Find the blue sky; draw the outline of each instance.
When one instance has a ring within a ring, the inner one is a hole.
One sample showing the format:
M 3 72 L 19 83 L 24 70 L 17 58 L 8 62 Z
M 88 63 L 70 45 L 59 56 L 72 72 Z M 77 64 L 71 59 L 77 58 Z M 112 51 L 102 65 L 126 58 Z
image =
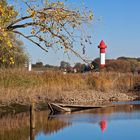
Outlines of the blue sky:
M 121 56 L 136 57 L 140 57 L 139 50 L 140 52 L 140 45 L 139 47 L 140 41 L 140 34 L 139 36 L 140 30 L 140 14 L 139 16 L 140 11 L 139 4 L 140 6 L 140 1 L 138 0 L 94 0 L 94 11 L 95 19 L 99 17 L 101 17 L 101 23 L 95 23 L 94 30 L 95 30 L 94 35 L 96 39 L 94 39 L 98 42 L 101 38 L 105 39 L 106 42 L 108 46 L 107 55 L 108 58 L 115 58 Z
M 107 51 L 106 57 L 109 58 L 116 58 L 121 56 L 134 57 L 140 57 L 140 7 L 139 9 L 140 4 L 140 0 L 81 0 L 67 0 L 69 4 L 70 3 L 76 7 L 80 7 L 83 1 L 92 11 L 93 9 L 94 18 L 93 22 L 89 25 L 88 30 L 89 28 L 89 32 L 92 36 L 92 44 L 91 46 L 87 46 L 86 51 L 86 57 L 91 60 L 92 60 L 97 57 L 99 57 L 99 51 L 97 47 L 101 40 L 103 39 L 107 45 L 108 46 Z M 83 62 L 80 59 L 72 55 L 71 54 L 71 59 L 68 59 L 67 55 L 63 54 L 63 52 L 51 50 L 47 53 L 44 52 L 29 42 L 27 40 L 23 39 L 24 45 L 33 63 L 37 61 L 42 61 L 44 64 L 48 64 L 59 65 L 62 60 L 67 61 L 69 61 L 72 65 L 76 62 Z

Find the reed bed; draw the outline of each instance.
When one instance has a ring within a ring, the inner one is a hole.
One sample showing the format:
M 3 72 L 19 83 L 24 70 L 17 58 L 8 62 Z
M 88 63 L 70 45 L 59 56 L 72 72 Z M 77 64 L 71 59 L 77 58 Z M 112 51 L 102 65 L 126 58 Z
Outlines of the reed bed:
M 50 100 L 57 101 L 61 100 L 64 95 L 60 94 L 63 92 L 72 91 L 82 91 L 93 90 L 101 92 L 108 92 L 113 91 L 124 92 L 135 91 L 139 92 L 140 90 L 140 75 L 135 75 L 128 73 L 125 74 L 123 73 L 95 72 L 97 73 L 90 72 L 88 73 L 82 73 L 76 74 L 70 73 L 64 75 L 62 72 L 58 71 L 47 71 L 40 73 L 35 71 L 29 72 L 25 70 L 21 69 L 4 69 L 0 70 L 0 102 L 1 104 L 5 102 L 9 103 L 22 102 L 28 101 L 30 102 L 34 97 L 39 101 L 45 101 L 45 102 Z

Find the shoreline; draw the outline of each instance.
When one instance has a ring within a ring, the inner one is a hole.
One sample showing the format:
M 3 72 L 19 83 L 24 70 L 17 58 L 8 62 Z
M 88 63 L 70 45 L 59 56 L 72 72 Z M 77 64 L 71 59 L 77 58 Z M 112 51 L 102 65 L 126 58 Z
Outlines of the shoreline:
M 140 99 L 140 96 L 135 92 L 125 92 L 113 91 L 105 92 L 93 90 L 74 90 L 72 91 L 64 91 L 55 93 L 52 92 L 44 94 L 45 93 L 37 93 L 37 92 L 29 94 L 23 94 L 16 96 L 17 95 L 13 96 L 8 95 L 6 96 L 0 96 L 0 106 L 3 106 L 13 104 L 29 105 L 33 102 L 35 102 L 37 104 L 51 102 L 57 103 L 57 102 L 61 103 L 78 104 L 82 103 L 91 104 L 95 104 L 107 102 L 120 101 L 127 101 Z
M 0 106 L 10 106 L 13 104 L 17 104 L 30 106 L 33 101 L 38 105 L 41 104 L 46 104 L 52 102 L 56 103 L 73 104 L 91 104 L 93 105 L 106 103 L 110 103 L 114 101 L 130 101 L 140 99 L 140 75 L 134 75 L 131 73 L 104 72 L 99 72 L 79 73 L 73 74 L 75 73 L 69 73 L 64 75 L 61 71 L 51 71 L 49 70 L 42 73 L 36 73 L 35 71 L 29 72 L 24 70 L 18 69 L 1 69 L 0 72 L 1 76 L 0 77 Z
M 14 101 L 10 103 L 5 100 L 6 101 L 2 103 L 4 104 L 0 104 L 0 113 L 12 113 L 28 111 L 30 106 L 33 103 L 31 102 L 35 102 L 36 106 L 37 107 L 41 109 L 48 109 L 47 103 L 53 102 L 54 103 L 74 104 L 81 105 L 79 104 L 86 105 L 102 105 L 109 104 L 113 102 L 117 102 L 132 101 L 140 99 L 140 95 L 139 97 L 138 94 L 135 94 L 131 92 L 127 93 L 122 93 L 117 91 L 103 92 L 96 91 L 92 90 L 76 90 L 74 91 L 69 91 L 63 92 L 57 96 L 56 97 L 55 99 L 51 100 L 51 95 L 50 98 L 49 98 L 42 94 L 42 97 L 40 94 L 39 98 L 36 94 L 33 99 L 25 98 L 23 102 L 22 98 L 18 98 L 19 100 L 16 99 L 14 103 Z

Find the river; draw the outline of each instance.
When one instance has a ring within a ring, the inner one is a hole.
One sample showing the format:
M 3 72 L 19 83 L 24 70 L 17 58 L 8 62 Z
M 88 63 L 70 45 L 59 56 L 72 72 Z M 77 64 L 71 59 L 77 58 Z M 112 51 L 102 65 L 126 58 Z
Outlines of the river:
M 100 140 L 125 140 L 123 139 L 132 140 L 132 139 L 139 140 L 140 138 L 140 101 L 133 101 L 135 102 L 119 103 L 117 106 L 98 109 L 93 109 L 64 114 L 60 114 L 50 115 L 48 110 L 42 111 L 37 111 L 35 116 L 36 120 L 36 125 L 35 129 L 30 129 L 30 117 L 29 112 L 14 114 L 5 115 L 0 117 L 0 140 L 93 140 L 91 139 Z

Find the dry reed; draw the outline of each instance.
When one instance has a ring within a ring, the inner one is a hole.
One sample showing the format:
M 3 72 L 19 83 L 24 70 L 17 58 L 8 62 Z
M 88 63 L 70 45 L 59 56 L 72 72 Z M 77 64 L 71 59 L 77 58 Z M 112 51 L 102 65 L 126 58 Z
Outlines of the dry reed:
M 20 69 L 8 70 L 10 69 L 6 69 L 4 70 L 0 70 L 0 103 L 6 102 L 9 103 L 31 101 L 34 97 L 39 101 L 54 100 L 52 101 L 61 100 L 62 98 L 62 94 L 60 93 L 67 91 L 73 91 L 77 90 L 79 91 L 84 90 L 86 91 L 90 89 L 90 90 L 94 90 L 104 92 L 109 92 L 113 90 L 120 92 L 122 91 L 129 92 L 127 91 L 139 90 L 140 84 L 140 75 L 134 75 L 127 73 L 128 74 L 116 73 L 109 73 L 105 72 L 97 73 L 92 73 L 72 74 L 68 74 L 64 75 L 62 72 L 58 71 L 46 71 L 42 73 L 32 72 L 28 72 L 24 70 Z

